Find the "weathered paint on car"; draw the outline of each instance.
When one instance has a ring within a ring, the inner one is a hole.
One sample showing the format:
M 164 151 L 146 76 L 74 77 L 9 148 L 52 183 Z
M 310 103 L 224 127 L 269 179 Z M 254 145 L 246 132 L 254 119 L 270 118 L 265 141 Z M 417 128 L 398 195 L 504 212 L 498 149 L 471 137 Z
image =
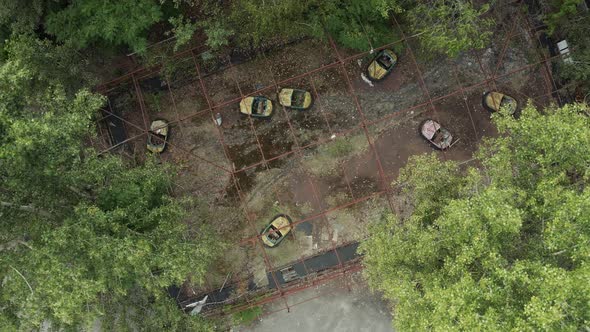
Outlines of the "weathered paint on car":
M 167 121 L 162 119 L 152 121 L 150 128 L 150 132 L 148 135 L 147 144 L 147 148 L 149 152 L 156 153 L 160 153 L 164 151 L 168 137 L 169 131 L 169 125 Z
M 375 81 L 379 81 L 385 78 L 391 71 L 397 62 L 397 55 L 393 51 L 388 49 L 385 49 L 378 52 L 371 62 L 367 68 L 367 75 L 370 80 Z
M 483 106 L 487 109 L 492 112 L 498 112 L 501 108 L 506 107 L 509 114 L 513 115 L 517 112 L 518 105 L 517 101 L 512 97 L 499 92 L 492 91 L 484 93 L 482 103 L 483 101 Z
M 312 97 L 310 92 L 303 90 L 299 89 L 283 88 L 279 93 L 279 103 L 284 106 L 299 110 L 303 110 L 307 109 L 311 106 L 312 102 Z M 294 102 L 295 98 L 299 99 Z M 303 98 L 300 97 L 303 96 Z
M 428 119 L 421 123 L 420 132 L 422 136 L 432 144 L 439 149 L 443 150 L 449 148 L 451 145 L 453 138 L 452 134 L 448 130 L 444 128 L 437 122 L 431 119 Z
M 291 220 L 289 216 L 283 214 L 279 214 L 273 218 L 273 219 L 262 232 L 262 236 L 261 238 L 264 244 L 269 247 L 276 247 L 287 235 L 292 229 Z
M 268 117 L 272 114 L 273 108 L 272 101 L 267 98 L 263 96 L 252 96 L 244 98 L 240 101 L 240 111 L 241 113 L 255 117 Z M 256 112 L 254 108 L 258 101 L 258 103 L 264 102 L 264 108 L 260 110 L 262 112 Z

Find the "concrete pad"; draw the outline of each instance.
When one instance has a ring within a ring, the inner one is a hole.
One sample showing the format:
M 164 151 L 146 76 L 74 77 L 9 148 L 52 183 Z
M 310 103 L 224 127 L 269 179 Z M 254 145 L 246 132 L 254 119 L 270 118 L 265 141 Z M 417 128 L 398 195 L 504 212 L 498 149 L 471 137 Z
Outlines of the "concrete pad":
M 308 331 L 329 332 L 333 331 L 344 332 L 386 332 L 393 331 L 392 324 L 392 319 L 388 305 L 381 299 L 380 295 L 371 293 L 364 282 L 359 281 L 361 276 L 356 274 L 351 282 L 352 290 L 350 291 L 345 287 L 342 280 L 337 281 L 316 287 L 291 295 L 287 298 L 290 308 L 289 312 L 285 310 L 274 312 L 286 307 L 284 301 L 279 300 L 264 306 L 264 313 L 270 313 L 248 327 L 238 328 L 237 331 L 273 332 L 280 331 Z

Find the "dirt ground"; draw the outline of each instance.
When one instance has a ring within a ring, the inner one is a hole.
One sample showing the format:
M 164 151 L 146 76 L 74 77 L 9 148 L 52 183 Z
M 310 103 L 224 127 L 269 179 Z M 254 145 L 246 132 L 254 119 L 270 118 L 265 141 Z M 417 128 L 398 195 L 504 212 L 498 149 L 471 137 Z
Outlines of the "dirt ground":
M 532 51 L 534 44 L 519 24 L 514 38 L 504 45 L 507 27 L 498 27 L 497 36 L 487 48 L 464 53 L 455 59 L 427 57 L 413 38 L 392 46 L 399 56 L 398 64 L 384 81 L 370 85 L 361 78 L 370 57 L 352 58 L 341 64 L 329 43 L 308 40 L 260 55 L 253 59 L 221 59 L 215 63 L 199 61 L 200 80 L 193 61 L 182 61 L 169 76 L 155 75 L 138 79 L 139 90 L 131 82 L 109 95 L 111 106 L 133 125 L 126 125 L 129 137 L 140 134 L 145 125 L 158 117 L 172 122 L 168 148 L 160 157 L 162 161 L 175 164 L 177 168 L 176 194 L 193 196 L 210 207 L 211 221 L 221 237 L 231 244 L 207 278 L 207 287 L 214 288 L 251 277 L 258 288 L 267 285 L 266 272 L 306 256 L 366 237 L 369 223 L 396 206 L 395 198 L 386 192 L 411 155 L 433 152 L 448 160 L 469 161 L 483 138 L 497 135 L 489 114 L 482 106 L 481 95 L 487 90 L 499 90 L 515 97 L 522 107 L 530 97 L 539 107 L 552 101 L 545 97 L 547 81 L 541 65 L 534 65 L 538 55 Z M 289 214 L 295 224 L 294 229 L 277 248 L 264 248 L 256 237 L 277 213 Z M 454 138 L 452 148 L 439 152 L 420 136 L 418 126 L 424 119 L 435 119 L 451 132 Z M 275 103 L 272 119 L 253 119 L 238 113 L 238 104 L 241 97 L 252 93 L 270 98 Z M 284 108 L 277 104 L 277 91 L 284 86 L 311 91 L 315 102 L 309 110 L 299 111 Z M 145 136 L 132 143 L 130 154 L 136 158 L 145 156 Z M 221 113 L 222 126 L 215 125 L 214 116 Z M 140 113 L 138 100 L 144 100 L 145 114 Z M 494 73 L 501 76 L 494 80 L 488 79 Z

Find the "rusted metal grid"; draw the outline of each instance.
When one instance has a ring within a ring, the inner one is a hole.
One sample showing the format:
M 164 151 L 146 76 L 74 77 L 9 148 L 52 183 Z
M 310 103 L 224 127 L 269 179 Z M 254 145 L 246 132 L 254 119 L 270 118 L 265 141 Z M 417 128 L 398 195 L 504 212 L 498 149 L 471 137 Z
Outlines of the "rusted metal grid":
M 353 207 L 378 197 L 392 214 L 397 212 L 391 183 L 397 174 L 386 173 L 383 166 L 384 160 L 375 146 L 380 126 L 390 126 L 392 120 L 420 110 L 425 114 L 440 122 L 440 109 L 445 107 L 454 98 L 459 98 L 459 104 L 454 104 L 458 112 L 469 118 L 471 141 L 463 144 L 475 144 L 481 137 L 484 126 L 474 119 L 481 110 L 481 89 L 494 90 L 503 89 L 511 78 L 523 72 L 539 72 L 544 81 L 544 91 L 512 91 L 519 100 L 527 99 L 538 105 L 546 105 L 562 88 L 557 87 L 550 68 L 553 61 L 558 61 L 560 56 L 549 56 L 544 52 L 535 52 L 533 61 L 516 68 L 503 68 L 503 62 L 510 43 L 531 43 L 538 47 L 540 43 L 529 20 L 518 10 L 517 17 L 506 31 L 501 43 L 495 45 L 501 53 L 496 62 L 486 68 L 481 55 L 490 50 L 476 50 L 468 52 L 475 61 L 472 69 L 479 72 L 479 80 L 467 79 L 460 75 L 464 69 L 458 61 L 447 59 L 437 65 L 452 67 L 446 90 L 433 91 L 424 75 L 425 65 L 415 54 L 417 43 L 414 36 L 408 36 L 396 20 L 392 18 L 392 27 L 402 39 L 375 49 L 375 51 L 401 44 L 405 46 L 405 59 L 401 59 L 416 76 L 414 81 L 423 94 L 421 99 L 394 112 L 368 117 L 362 100 L 355 84 L 355 62 L 373 53 L 368 51 L 346 56 L 330 37 L 326 43 L 336 57 L 316 68 L 285 78 L 279 77 L 265 54 L 261 54 L 260 58 L 268 63 L 269 82 L 264 86 L 246 87 L 235 73 L 235 64 L 229 59 L 222 59 L 222 70 L 232 74 L 235 95 L 221 100 L 213 100 L 210 93 L 211 85 L 198 57 L 203 48 L 195 48 L 177 56 L 178 60 L 191 62 L 194 79 L 191 86 L 192 92 L 204 100 L 204 106 L 191 112 L 179 112 L 176 105 L 184 96 L 174 96 L 170 82 L 165 82 L 167 96 L 174 109 L 175 118 L 169 122 L 172 127 L 176 125 L 183 131 L 183 123 L 197 119 L 208 121 L 216 128 L 215 134 L 226 162 L 211 161 L 205 156 L 196 154 L 190 149 L 172 141 L 167 142 L 170 147 L 183 152 L 192 161 L 205 164 L 231 179 L 232 187 L 224 190 L 226 196 L 230 190 L 235 191 L 240 208 L 251 234 L 235 242 L 233 246 L 244 246 L 255 249 L 263 259 L 266 268 L 277 288 L 262 298 L 246 297 L 242 304 L 232 308 L 229 312 L 235 312 L 273 301 L 283 301 L 285 310 L 289 310 L 288 295 L 363 269 L 358 259 L 347 263 L 340 260 L 337 249 L 341 244 L 333 240 L 329 251 L 333 251 L 339 261 L 335 268 L 302 279 L 298 282 L 282 284 L 277 279 L 277 269 L 281 263 L 276 264 L 261 243 L 259 231 L 256 227 L 256 216 L 248 208 L 240 179 L 250 170 L 270 170 L 271 166 L 288 158 L 296 160 L 301 159 L 307 150 L 330 144 L 337 138 L 359 134 L 365 137 L 370 159 L 374 166 L 378 181 L 369 192 L 359 195 L 346 172 L 342 172 L 347 192 L 348 201 L 330 204 L 325 201 L 318 186 L 318 178 L 300 167 L 299 172 L 312 190 L 313 210 L 305 216 L 293 221 L 292 227 L 305 223 L 319 223 L 330 224 L 330 216 L 337 211 Z M 292 82 L 303 82 L 313 94 L 325 133 L 312 140 L 299 138 L 291 112 L 282 107 L 275 111 L 286 124 L 284 130 L 294 143 L 289 150 L 270 155 L 265 146 L 266 142 L 255 119 L 245 118 L 260 158 L 243 165 L 236 164 L 222 128 L 214 125 L 216 113 L 235 112 L 235 105 L 244 97 L 274 91 Z M 106 153 L 126 143 L 145 138 L 149 134 L 147 107 L 139 81 L 158 72 L 158 68 L 154 69 L 141 68 L 97 88 L 102 93 L 108 94 L 122 84 L 132 84 L 134 92 L 134 101 L 140 112 L 135 122 L 113 112 L 109 105 L 103 112 L 122 121 L 126 127 L 135 129 L 133 135 L 117 145 L 102 149 L 100 153 Z M 324 110 L 325 102 L 318 92 L 316 76 L 329 71 L 335 74 L 344 84 L 346 93 L 354 110 L 356 122 L 347 127 L 334 128 Z M 247 282 L 244 278 L 227 277 L 223 286 Z M 206 286 L 200 293 L 212 292 L 220 288 L 206 279 Z M 274 196 L 279 207 L 284 205 L 281 196 L 274 187 L 268 194 Z M 442 151 L 443 158 L 457 159 L 457 156 L 449 156 L 450 151 Z M 293 262 L 301 262 L 307 271 L 303 256 Z M 204 186 L 217 180 L 211 179 Z

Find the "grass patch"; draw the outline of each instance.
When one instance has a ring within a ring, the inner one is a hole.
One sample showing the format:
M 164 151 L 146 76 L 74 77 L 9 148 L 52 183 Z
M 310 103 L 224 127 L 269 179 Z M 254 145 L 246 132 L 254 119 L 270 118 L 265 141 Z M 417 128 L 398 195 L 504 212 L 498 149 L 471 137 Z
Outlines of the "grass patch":
M 325 176 L 336 175 L 338 172 L 338 165 L 346 160 L 347 160 L 366 151 L 368 147 L 368 143 L 365 136 L 363 134 L 350 137 L 339 137 L 327 144 L 320 146 L 313 154 L 306 156 L 303 160 L 303 167 L 314 176 Z
M 236 325 L 245 325 L 245 326 L 249 325 L 262 315 L 262 309 L 259 305 L 254 307 L 250 308 L 240 312 L 234 313 L 232 316 L 232 320 L 235 326 Z
M 161 92 L 156 92 L 154 93 L 144 94 L 145 97 L 144 97 L 148 110 L 152 112 L 153 113 L 160 113 L 162 110 L 161 104 L 162 94 Z
M 342 192 L 338 192 L 333 195 L 330 195 L 325 198 L 326 203 L 331 207 L 339 206 L 346 203 L 350 202 L 352 198 L 346 193 Z
M 352 152 L 354 148 L 351 142 L 343 138 L 336 138 L 332 144 L 327 144 L 325 151 L 330 157 L 337 158 L 343 157 L 347 155 Z

